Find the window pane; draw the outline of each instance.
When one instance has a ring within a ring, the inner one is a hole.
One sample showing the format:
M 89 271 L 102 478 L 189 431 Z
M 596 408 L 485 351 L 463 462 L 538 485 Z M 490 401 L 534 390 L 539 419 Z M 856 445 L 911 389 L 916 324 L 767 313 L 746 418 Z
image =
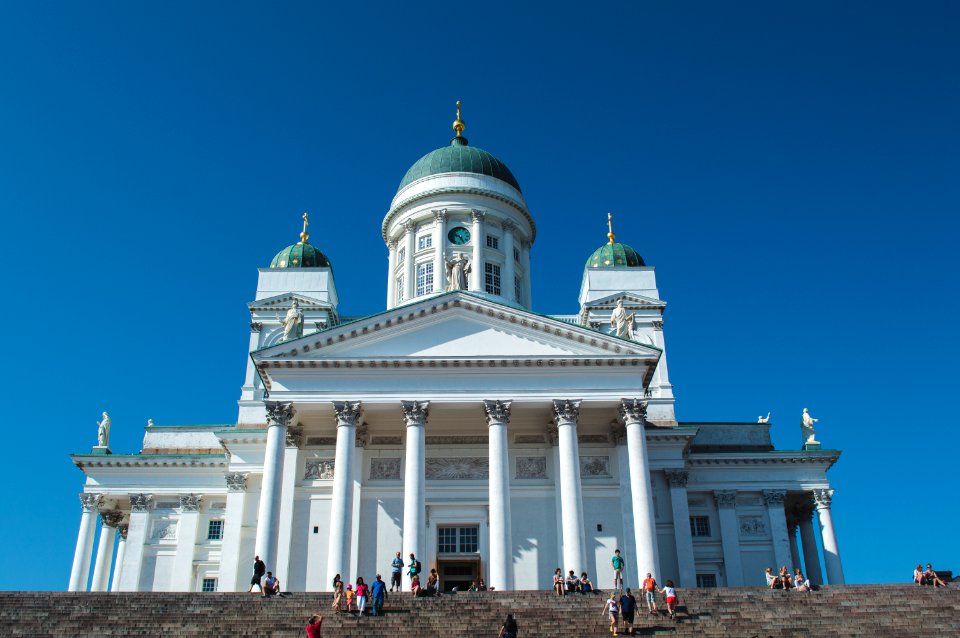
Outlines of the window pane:
M 521 278 L 517 275 L 514 282 L 515 286 L 515 298 L 517 302 L 521 303 L 523 302 L 522 297 L 522 291 Z
M 690 519 L 691 534 L 695 537 L 710 537 L 710 522 L 708 516 L 691 516 Z
M 520 262 L 521 258 L 520 251 L 519 249 L 515 247 L 513 251 L 514 257 L 515 262 Z
M 460 529 L 460 553 L 478 553 L 478 543 L 479 527 L 465 527 Z
M 405 248 L 399 248 L 397 256 L 397 264 L 402 263 L 405 259 Z
M 427 294 L 433 291 L 433 262 L 427 262 L 416 265 L 416 296 Z
M 501 287 L 500 266 L 496 264 L 486 263 L 485 266 L 485 288 L 487 293 L 498 295 L 501 295 Z
M 438 553 L 456 553 L 457 549 L 457 528 L 452 528 L 442 527 L 438 529 Z
M 396 298 L 396 302 L 399 303 L 403 301 L 404 297 L 404 276 L 402 275 L 397 278 Z
M 494 249 L 498 249 L 498 237 L 491 235 L 487 235 L 487 246 Z
M 203 578 L 201 590 L 203 592 L 216 592 L 217 588 L 217 578 Z
M 223 520 L 210 520 L 208 526 L 208 540 L 221 540 L 223 533 Z
M 698 588 L 715 588 L 717 585 L 716 578 L 716 574 L 697 574 L 696 576 Z
M 418 250 L 423 250 L 432 247 L 432 235 L 423 235 L 418 238 Z

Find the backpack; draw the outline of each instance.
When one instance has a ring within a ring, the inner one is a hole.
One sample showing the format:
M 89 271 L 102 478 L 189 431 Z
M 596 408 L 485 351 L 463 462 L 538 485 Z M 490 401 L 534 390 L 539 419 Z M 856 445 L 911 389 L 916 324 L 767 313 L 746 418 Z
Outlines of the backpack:
M 411 565 L 412 569 L 415 574 L 419 574 L 421 571 L 421 564 L 419 560 L 415 560 Z

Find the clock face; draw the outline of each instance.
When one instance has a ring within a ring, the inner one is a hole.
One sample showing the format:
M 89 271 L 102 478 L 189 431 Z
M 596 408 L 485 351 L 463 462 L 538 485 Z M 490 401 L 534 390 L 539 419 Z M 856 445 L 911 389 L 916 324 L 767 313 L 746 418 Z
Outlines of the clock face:
M 469 242 L 471 236 L 469 231 L 463 227 L 455 227 L 449 231 L 448 238 L 452 244 L 463 245 Z

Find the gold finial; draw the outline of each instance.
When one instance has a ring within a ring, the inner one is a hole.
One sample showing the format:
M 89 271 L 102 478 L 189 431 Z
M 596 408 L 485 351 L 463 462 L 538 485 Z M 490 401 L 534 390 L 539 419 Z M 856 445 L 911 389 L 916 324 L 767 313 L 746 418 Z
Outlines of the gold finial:
M 308 213 L 304 212 L 302 217 L 303 219 L 303 229 L 300 235 L 300 244 L 306 244 L 309 237 L 307 232 L 308 220 Z
M 610 244 L 613 244 L 615 240 L 615 235 L 612 229 L 612 213 L 608 213 L 608 229 L 609 231 L 607 236 Z
M 461 118 L 461 102 L 458 100 L 456 103 L 457 111 L 457 115 L 456 119 L 453 124 L 453 128 L 455 131 L 457 137 L 460 137 L 462 133 L 465 128 L 465 122 Z

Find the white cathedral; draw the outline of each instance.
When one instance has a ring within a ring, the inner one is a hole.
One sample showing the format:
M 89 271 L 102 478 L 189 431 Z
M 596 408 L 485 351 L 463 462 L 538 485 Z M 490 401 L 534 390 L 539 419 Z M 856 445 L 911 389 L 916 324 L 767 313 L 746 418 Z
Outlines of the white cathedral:
M 69 586 L 70 591 L 247 591 L 256 554 L 290 591 L 326 591 L 337 573 L 346 581 L 388 574 L 396 552 L 415 553 L 426 570 L 437 568 L 444 590 L 482 578 L 495 589 L 550 589 L 555 568 L 585 572 L 601 588 L 614 586 L 610 558 L 618 547 L 626 560 L 626 586 L 636 587 L 648 572 L 686 588 L 763 584 L 765 566 L 802 567 L 813 583 L 844 583 L 831 509 L 832 490 L 826 475 L 840 452 L 820 448 L 805 412 L 806 443 L 798 450 L 774 450 L 767 422 L 677 422 L 666 357 L 664 310 L 653 268 L 613 234 L 586 261 L 575 315 L 542 315 L 532 310 L 531 255 L 537 228 L 517 178 L 491 153 L 467 144 L 458 105 L 452 143 L 426 154 L 406 172 L 380 227 L 388 255 L 386 309 L 367 317 L 342 316 L 331 261 L 308 241 L 306 218 L 299 242 L 281 250 L 260 274 L 250 313 L 249 357 L 236 425 L 147 425 L 140 453 L 119 455 L 109 449 L 110 418 L 104 415 L 97 447 L 71 459 L 85 475 L 79 536 Z

